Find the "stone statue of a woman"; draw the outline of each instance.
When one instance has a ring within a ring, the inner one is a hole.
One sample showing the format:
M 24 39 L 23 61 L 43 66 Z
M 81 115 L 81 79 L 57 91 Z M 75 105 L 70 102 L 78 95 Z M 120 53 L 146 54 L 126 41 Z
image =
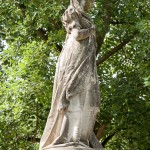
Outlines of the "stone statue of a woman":
M 41 139 L 40 146 L 40 150 L 51 150 L 56 149 L 64 150 L 68 148 L 74 150 L 82 148 L 85 148 L 85 150 L 92 149 L 99 149 L 96 143 L 95 139 L 93 135 L 93 129 L 96 118 L 96 115 L 99 110 L 99 88 L 97 76 L 95 55 L 96 56 L 95 28 L 90 19 L 84 10 L 85 3 L 80 0 L 80 2 L 77 0 L 72 0 L 71 4 L 68 8 L 64 13 L 62 17 L 62 21 L 65 28 L 67 32 L 65 43 L 62 51 L 59 57 L 57 64 L 54 84 L 52 102 L 51 108 L 43 135 Z M 93 138 L 90 137 L 93 136 Z

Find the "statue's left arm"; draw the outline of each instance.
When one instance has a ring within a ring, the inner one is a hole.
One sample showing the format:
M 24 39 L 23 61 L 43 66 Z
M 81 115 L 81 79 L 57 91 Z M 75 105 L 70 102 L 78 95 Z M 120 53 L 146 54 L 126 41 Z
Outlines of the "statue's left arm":
M 91 28 L 85 29 L 74 29 L 76 28 L 72 29 L 71 33 L 74 38 L 78 41 L 88 38 L 89 36 L 95 33 L 95 28 L 93 25 Z

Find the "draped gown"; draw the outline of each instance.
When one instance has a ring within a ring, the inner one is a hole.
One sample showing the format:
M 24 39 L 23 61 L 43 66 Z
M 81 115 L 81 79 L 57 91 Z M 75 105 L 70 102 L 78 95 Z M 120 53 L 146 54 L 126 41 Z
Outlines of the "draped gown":
M 96 45 L 95 36 L 91 32 L 91 27 L 86 29 L 75 29 L 75 34 L 74 31 L 67 35 L 65 43 L 62 51 L 58 59 L 55 76 L 52 99 L 51 108 L 47 121 L 46 125 L 40 144 L 40 149 L 44 150 L 45 147 L 50 146 L 50 147 L 57 146 L 64 144 L 69 143 L 79 142 L 88 146 L 89 146 L 89 138 L 93 130 L 93 127 L 96 119 L 96 115 L 99 109 L 99 85 L 97 76 L 96 65 Z

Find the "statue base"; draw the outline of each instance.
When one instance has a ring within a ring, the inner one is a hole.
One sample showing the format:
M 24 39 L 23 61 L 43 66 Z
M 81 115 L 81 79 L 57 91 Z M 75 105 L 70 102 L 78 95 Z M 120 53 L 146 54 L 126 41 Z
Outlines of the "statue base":
M 51 148 L 53 147 L 49 148 L 45 148 L 44 150 L 93 150 L 95 149 L 84 147 L 77 147 L 79 146 L 75 147 L 73 146 L 70 146 L 66 147 L 55 147 Z
M 60 144 L 62 145 L 52 146 L 48 146 L 41 150 L 95 150 L 95 149 L 88 147 L 80 145 L 70 145 Z
M 100 144 L 99 142 L 94 144 L 95 146 L 95 148 L 91 148 L 84 144 L 85 143 L 79 142 L 78 144 L 73 142 L 68 143 L 70 144 L 65 143 L 67 144 L 52 145 L 48 145 L 47 147 L 40 149 L 43 150 L 103 150 L 103 148 Z M 75 145 L 76 144 L 78 145 Z

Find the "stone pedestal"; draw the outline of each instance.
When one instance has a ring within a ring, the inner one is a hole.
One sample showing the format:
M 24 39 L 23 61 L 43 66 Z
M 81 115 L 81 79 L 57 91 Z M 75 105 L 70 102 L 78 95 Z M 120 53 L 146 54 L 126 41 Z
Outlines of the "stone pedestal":
M 76 146 L 69 146 L 67 147 L 52 147 L 54 148 L 50 147 L 52 148 L 48 147 L 50 148 L 46 148 L 43 150 L 95 150 L 91 148 L 82 147 L 80 146 L 74 147 Z

